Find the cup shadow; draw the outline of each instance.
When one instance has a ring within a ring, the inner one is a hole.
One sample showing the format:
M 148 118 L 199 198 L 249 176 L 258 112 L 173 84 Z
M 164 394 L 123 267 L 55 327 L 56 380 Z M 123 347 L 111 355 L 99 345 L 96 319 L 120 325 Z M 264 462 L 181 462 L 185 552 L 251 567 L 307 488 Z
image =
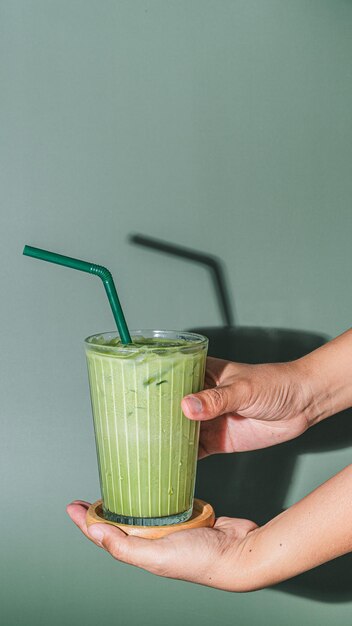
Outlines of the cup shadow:
M 214 455 L 203 460 L 198 464 L 196 490 L 197 496 L 212 503 L 218 516 L 222 515 L 252 519 L 261 525 L 284 510 L 284 502 L 290 486 L 298 456 L 303 454 L 341 449 L 352 445 L 352 410 L 347 410 L 336 415 L 310 429 L 297 439 L 266 449 L 231 455 Z M 329 338 L 323 335 L 304 331 L 253 327 L 230 327 L 193 328 L 209 338 L 209 355 L 230 360 L 248 363 L 258 363 L 288 361 L 298 358 L 324 344 Z M 278 585 L 272 589 L 321 601 L 334 603 L 352 600 L 352 590 L 350 582 L 352 567 L 352 553 L 325 564 Z

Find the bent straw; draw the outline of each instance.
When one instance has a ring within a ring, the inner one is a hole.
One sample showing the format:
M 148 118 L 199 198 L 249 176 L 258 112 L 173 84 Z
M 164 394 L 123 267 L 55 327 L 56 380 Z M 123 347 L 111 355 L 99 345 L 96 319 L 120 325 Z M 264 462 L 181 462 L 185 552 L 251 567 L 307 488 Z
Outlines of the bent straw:
M 132 341 L 123 312 L 116 290 L 112 275 L 108 269 L 102 266 L 66 256 L 37 248 L 31 246 L 25 245 L 23 254 L 35 258 L 96 275 L 101 278 L 108 298 L 115 321 L 123 344 L 127 344 L 132 343 Z

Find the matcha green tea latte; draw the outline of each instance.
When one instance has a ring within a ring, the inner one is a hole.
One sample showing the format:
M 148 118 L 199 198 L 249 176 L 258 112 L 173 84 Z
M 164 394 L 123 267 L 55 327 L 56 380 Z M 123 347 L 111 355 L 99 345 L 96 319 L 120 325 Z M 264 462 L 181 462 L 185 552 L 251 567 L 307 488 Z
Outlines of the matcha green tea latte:
M 163 525 L 186 521 L 192 513 L 199 433 L 199 422 L 189 420 L 182 413 L 181 400 L 187 394 L 201 390 L 204 384 L 205 362 L 208 344 L 207 338 L 197 334 L 172 331 L 131 331 L 132 343 L 122 344 L 117 333 L 107 333 L 88 337 L 85 342 L 104 516 L 108 520 L 126 524 L 147 525 Z

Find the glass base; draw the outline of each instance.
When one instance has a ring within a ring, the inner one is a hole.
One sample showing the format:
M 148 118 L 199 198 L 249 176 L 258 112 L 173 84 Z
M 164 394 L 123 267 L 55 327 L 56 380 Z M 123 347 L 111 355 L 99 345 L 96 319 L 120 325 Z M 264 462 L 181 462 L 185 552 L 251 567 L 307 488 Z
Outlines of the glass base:
M 103 511 L 103 515 L 106 520 L 122 524 L 141 526 L 162 526 L 171 525 L 187 521 L 192 516 L 193 506 L 186 511 L 169 516 L 157 517 L 140 517 L 119 515 L 110 511 L 103 505 L 102 507 Z

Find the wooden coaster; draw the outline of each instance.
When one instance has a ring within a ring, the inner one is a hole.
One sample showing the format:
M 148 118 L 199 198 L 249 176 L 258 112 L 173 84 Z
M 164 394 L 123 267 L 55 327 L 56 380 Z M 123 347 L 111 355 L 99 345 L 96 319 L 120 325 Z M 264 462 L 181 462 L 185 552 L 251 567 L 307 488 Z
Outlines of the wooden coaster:
M 183 530 L 205 527 L 213 527 L 215 520 L 215 514 L 212 506 L 200 499 L 194 499 L 193 511 L 190 519 L 185 522 L 166 526 L 138 526 L 121 524 L 103 519 L 102 500 L 99 500 L 89 506 L 86 516 L 87 526 L 97 523 L 102 523 L 114 525 L 121 529 L 126 534 L 152 539 L 164 537 L 169 534 Z

